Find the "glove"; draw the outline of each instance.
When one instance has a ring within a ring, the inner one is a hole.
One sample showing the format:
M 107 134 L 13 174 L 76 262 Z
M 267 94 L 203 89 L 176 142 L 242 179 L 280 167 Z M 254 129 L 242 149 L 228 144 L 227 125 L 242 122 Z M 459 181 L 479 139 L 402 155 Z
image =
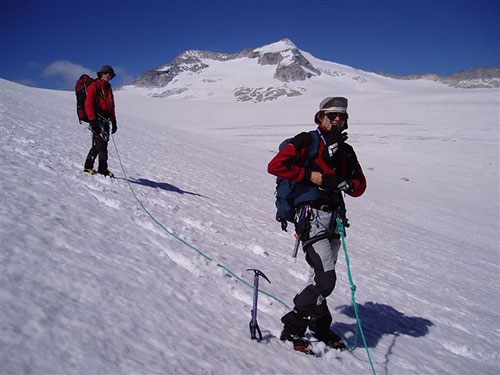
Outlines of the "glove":
M 326 146 L 326 150 L 324 155 L 325 159 L 332 158 L 337 151 L 341 144 L 345 143 L 348 137 L 347 133 L 341 133 L 335 128 L 330 131 L 325 137 Z
M 351 180 L 345 179 L 337 175 L 333 174 L 327 174 L 322 176 L 322 188 L 330 192 L 336 192 L 340 191 L 349 192 L 353 190 L 353 185 Z
M 94 132 L 96 134 L 100 134 L 101 130 L 100 124 L 99 124 L 98 120 L 92 120 L 94 121 L 90 121 L 90 123 L 89 127 L 93 133 Z
M 114 122 L 112 125 L 112 134 L 115 134 L 117 130 L 117 126 Z

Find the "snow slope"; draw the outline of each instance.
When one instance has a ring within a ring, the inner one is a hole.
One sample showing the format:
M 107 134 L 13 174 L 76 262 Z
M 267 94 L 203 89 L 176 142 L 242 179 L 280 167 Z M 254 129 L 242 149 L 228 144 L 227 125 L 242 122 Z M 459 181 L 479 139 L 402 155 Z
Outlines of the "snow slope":
M 113 180 L 80 172 L 90 143 L 90 133 L 76 121 L 74 93 L 28 88 L 0 79 L 1 143 L 1 373 L 6 374 L 271 374 L 315 373 L 371 374 L 371 369 L 363 347 L 351 352 L 328 352 L 320 358 L 301 355 L 277 339 L 281 328 L 280 319 L 297 292 L 307 284 L 308 270 L 302 257 L 291 259 L 293 240 L 274 220 L 274 178 L 266 173 L 267 165 L 281 139 L 312 128 L 312 118 L 319 102 L 332 88 L 321 88 L 301 98 L 258 104 L 148 98 L 121 91 L 116 93 L 119 128 L 110 145 L 110 168 L 118 177 Z M 384 85 L 387 90 L 345 91 L 350 100 L 349 142 L 354 145 L 369 182 L 365 196 L 347 200 L 350 223 L 347 241 L 362 321 L 377 374 L 497 374 L 500 369 L 499 248 L 499 98 L 497 90 L 458 90 L 427 83 L 406 86 L 399 82 Z M 334 315 L 333 328 L 352 344 L 355 321 L 343 255 L 338 262 L 338 283 L 328 303 Z M 261 343 L 250 340 L 249 329 L 252 289 L 236 277 L 253 282 L 248 268 L 260 268 L 272 282 L 261 282 L 261 288 L 275 298 L 259 295 L 258 321 L 265 338 Z

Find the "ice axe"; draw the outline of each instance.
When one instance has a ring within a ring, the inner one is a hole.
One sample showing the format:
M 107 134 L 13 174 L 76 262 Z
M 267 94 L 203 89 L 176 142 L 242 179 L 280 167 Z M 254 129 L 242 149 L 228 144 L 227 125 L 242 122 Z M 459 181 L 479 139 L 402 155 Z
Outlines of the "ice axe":
M 258 341 L 262 341 L 262 334 L 259 327 L 257 323 L 257 308 L 258 296 L 259 276 L 261 276 L 270 283 L 271 283 L 265 274 L 261 271 L 257 269 L 247 269 L 247 271 L 254 271 L 254 280 L 253 303 L 253 307 L 251 313 L 252 318 L 249 324 L 250 331 L 252 340 L 256 339 Z

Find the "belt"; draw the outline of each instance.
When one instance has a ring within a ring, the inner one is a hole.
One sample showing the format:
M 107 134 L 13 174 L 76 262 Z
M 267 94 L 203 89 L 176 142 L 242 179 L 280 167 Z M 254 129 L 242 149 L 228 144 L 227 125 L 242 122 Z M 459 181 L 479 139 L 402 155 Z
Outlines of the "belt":
M 320 204 L 316 202 L 312 201 L 314 202 L 310 202 L 309 205 L 310 207 L 324 212 L 333 212 L 333 209 L 328 205 L 324 204 Z

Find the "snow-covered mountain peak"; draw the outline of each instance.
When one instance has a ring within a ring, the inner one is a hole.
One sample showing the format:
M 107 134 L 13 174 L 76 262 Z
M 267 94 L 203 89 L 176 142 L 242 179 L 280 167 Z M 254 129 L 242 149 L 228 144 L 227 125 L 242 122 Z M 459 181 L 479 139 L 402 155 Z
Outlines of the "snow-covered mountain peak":
M 266 53 L 273 53 L 280 52 L 292 49 L 297 49 L 297 47 L 290 39 L 286 38 L 285 38 L 278 41 L 258 48 L 254 49 L 255 52 L 258 52 L 263 54 Z
M 248 48 L 232 54 L 199 50 L 188 50 L 181 53 L 169 63 L 146 72 L 122 90 L 135 92 L 141 95 L 182 99 L 221 101 L 228 102 L 241 101 L 262 102 L 306 95 L 313 96 L 323 95 L 323 91 L 362 92 L 392 92 L 395 86 L 409 85 L 418 87 L 428 85 L 429 81 L 434 85 L 452 84 L 442 79 L 414 79 L 404 82 L 396 77 L 390 77 L 364 71 L 336 63 L 319 59 L 307 52 L 300 49 L 288 38 L 284 38 L 279 41 L 256 48 Z M 492 87 L 500 81 L 497 73 L 482 86 L 478 83 L 484 82 L 484 78 L 465 84 L 455 84 L 456 87 Z
M 263 102 L 282 98 L 299 96 L 312 91 L 308 82 L 324 73 L 327 80 L 332 81 L 340 77 L 351 77 L 353 69 L 349 68 L 344 72 L 338 73 L 340 65 L 315 59 L 312 55 L 299 49 L 290 39 L 285 38 L 276 42 L 253 49 L 249 48 L 233 54 L 220 53 L 198 50 L 188 50 L 180 54 L 170 63 L 146 72 L 130 85 L 122 89 L 128 91 L 137 91 L 148 96 L 211 100 Z M 356 80 L 353 84 L 358 85 L 367 79 L 358 79 L 356 71 Z M 315 66 L 313 60 L 319 62 L 319 66 Z

